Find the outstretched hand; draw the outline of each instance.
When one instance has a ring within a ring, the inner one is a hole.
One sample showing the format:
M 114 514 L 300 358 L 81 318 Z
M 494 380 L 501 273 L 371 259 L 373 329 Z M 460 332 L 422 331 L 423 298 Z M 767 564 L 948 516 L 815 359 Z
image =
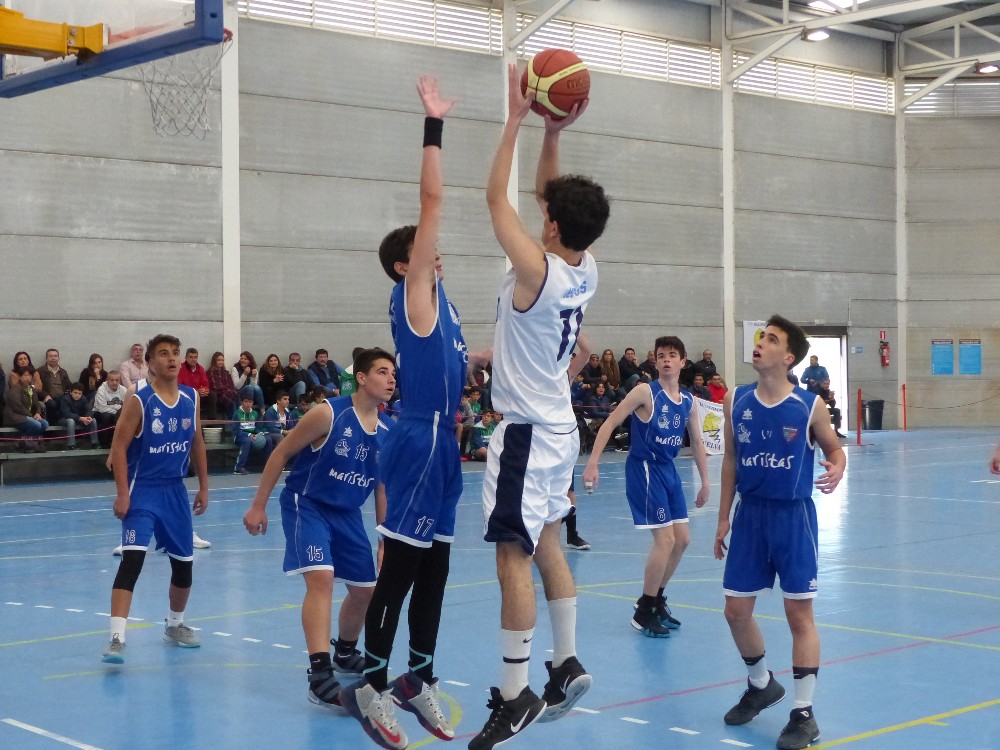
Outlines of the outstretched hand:
M 579 102 L 575 103 L 567 116 L 558 120 L 548 113 L 544 117 L 546 133 L 557 133 L 573 124 L 585 111 L 589 103 L 589 98 Z
M 509 88 L 508 97 L 508 115 L 510 119 L 522 120 L 530 110 L 531 105 L 535 97 L 534 92 L 529 91 L 526 95 L 521 92 L 520 75 L 518 71 L 517 65 L 512 63 L 508 67 Z
M 817 477 L 814 484 L 823 494 L 830 494 L 836 489 L 843 476 L 843 467 L 836 465 L 829 461 L 821 460 L 818 463 L 827 470 Z
M 421 75 L 417 83 L 417 89 L 427 116 L 440 119 L 445 117 L 457 101 L 457 98 L 443 98 L 440 93 L 438 79 L 430 75 Z

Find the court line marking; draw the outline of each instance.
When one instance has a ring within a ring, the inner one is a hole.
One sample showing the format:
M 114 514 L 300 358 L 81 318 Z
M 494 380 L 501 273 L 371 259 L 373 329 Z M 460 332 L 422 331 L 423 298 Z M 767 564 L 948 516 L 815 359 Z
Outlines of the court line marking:
M 861 733 L 829 742 L 824 742 L 813 746 L 814 750 L 818 750 L 842 745 L 918 726 L 926 724 L 937 724 L 942 719 L 1000 705 L 1000 698 L 989 701 L 929 716 L 867 732 Z
M 720 742 L 740 747 L 751 747 L 754 745 L 747 743 L 731 739 L 721 739 Z
M 11 718 L 5 718 L 0 721 L 7 724 L 58 742 L 83 750 L 101 750 L 101 748 L 88 744 L 80 742 L 64 736 L 56 734 L 32 725 L 21 722 Z
M 623 721 L 643 725 L 649 724 L 648 721 L 632 717 L 623 716 L 618 718 Z
M 697 735 L 701 733 L 698 731 L 677 727 L 670 727 L 668 731 L 671 731 L 688 735 Z

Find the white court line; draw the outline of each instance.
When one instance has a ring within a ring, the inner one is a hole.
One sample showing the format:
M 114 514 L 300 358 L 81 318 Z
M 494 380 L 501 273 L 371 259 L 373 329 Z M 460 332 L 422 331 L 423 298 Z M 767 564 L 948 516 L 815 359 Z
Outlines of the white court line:
M 83 750 L 101 750 L 101 748 L 91 745 L 75 741 L 71 739 L 25 723 L 9 718 L 5 718 L 0 721 L 7 724 L 62 743 Z
M 7 605 L 18 606 L 23 606 L 23 602 L 21 602 L 7 601 L 6 603 Z
M 670 730 L 676 732 L 688 735 L 696 735 L 700 734 L 700 732 L 683 728 L 677 727 L 671 727 Z
M 67 608 L 64 610 L 68 612 L 79 613 L 84 612 L 84 610 L 82 609 L 71 608 Z
M 273 647 L 281 649 L 290 649 L 291 647 L 287 645 L 278 643 L 271 644 Z
M 263 642 L 259 639 L 256 639 L 248 637 L 244 637 L 242 640 L 253 643 L 259 643 Z
M 213 635 L 224 637 L 231 637 L 232 633 L 221 632 L 217 632 L 219 631 L 213 633 Z
M 452 680 L 444 680 L 445 683 L 448 684 L 461 687 L 468 687 L 470 683 L 466 683 Z
M 728 739 L 724 739 L 720 742 L 740 747 L 751 747 L 754 745 L 747 743 L 741 742 L 736 740 Z
M 98 616 L 108 617 L 112 617 L 111 613 L 99 612 L 95 612 L 94 614 Z
M 650 722 L 632 717 L 620 717 L 621 720 L 624 721 L 637 724 L 644 725 L 648 724 Z
M 582 713 L 591 714 L 600 714 L 600 711 L 579 707 L 581 706 L 575 706 L 571 709 Z
M 35 605 L 35 608 L 46 609 L 53 609 L 55 608 L 51 605 L 46 605 L 38 604 L 40 605 Z

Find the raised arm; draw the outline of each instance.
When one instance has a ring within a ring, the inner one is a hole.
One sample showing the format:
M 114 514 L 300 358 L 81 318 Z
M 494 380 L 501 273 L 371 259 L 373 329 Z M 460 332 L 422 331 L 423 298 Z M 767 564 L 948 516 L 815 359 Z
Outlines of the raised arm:
M 418 334 L 427 335 L 433 328 L 436 321 L 436 271 L 439 263 L 437 247 L 443 200 L 443 179 L 441 163 L 441 151 L 443 119 L 455 103 L 455 99 L 443 99 L 440 94 L 438 80 L 431 76 L 420 76 L 417 87 L 425 112 L 424 140 L 420 182 L 420 213 L 416 232 L 407 267 L 406 282 L 407 312 L 411 323 Z
M 548 115 L 544 116 L 545 124 L 545 133 L 536 173 L 535 189 L 536 197 L 543 214 L 547 216 L 547 211 L 543 197 L 546 185 L 550 180 L 560 176 L 558 148 L 559 135 L 561 131 L 577 120 L 585 111 L 589 100 L 585 100 L 580 104 L 575 104 L 567 117 L 560 119 L 555 119 Z

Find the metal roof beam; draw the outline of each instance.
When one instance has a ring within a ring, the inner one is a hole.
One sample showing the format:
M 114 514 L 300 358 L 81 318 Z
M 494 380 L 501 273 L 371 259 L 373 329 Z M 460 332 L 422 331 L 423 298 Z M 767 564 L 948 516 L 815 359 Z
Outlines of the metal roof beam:
M 949 18 L 909 29 L 900 34 L 901 39 L 905 41 L 946 29 L 961 23 L 993 15 L 1000 15 L 1000 3 L 995 3 L 970 11 L 954 15 Z
M 800 33 L 796 31 L 788 34 L 776 40 L 771 44 L 731 71 L 726 76 L 726 82 L 732 83 L 754 67 L 790 43 L 800 38 Z
M 806 29 L 828 28 L 850 23 L 872 20 L 894 15 L 929 9 L 954 4 L 957 0 L 905 0 L 901 2 L 891 3 L 861 10 L 842 13 L 806 22 Z
M 529 25 L 525 27 L 510 40 L 509 49 L 515 50 L 531 36 L 567 6 L 571 4 L 574 0 L 557 0 L 554 4 L 537 16 Z
M 735 40 L 763 36 L 769 33 L 779 33 L 790 31 L 794 28 L 802 30 L 804 22 L 818 20 L 817 14 L 800 12 L 791 12 L 788 17 L 792 23 L 785 25 L 780 24 L 772 26 L 770 32 L 762 30 L 743 32 L 729 36 Z M 888 42 L 894 42 L 897 36 L 894 32 L 841 21 L 837 25 L 837 30 L 841 32 Z M 779 8 L 772 8 L 768 6 L 755 6 L 753 11 L 743 6 L 731 6 L 733 11 L 766 23 L 770 22 L 764 19 L 770 17 L 780 19 L 783 11 Z M 831 25 L 827 20 L 829 16 L 820 16 L 824 21 L 817 27 L 824 28 Z
M 1000 51 L 994 53 L 967 56 L 956 58 L 951 58 L 947 60 L 926 62 L 912 65 L 900 66 L 900 70 L 907 75 L 911 75 L 930 72 L 948 67 L 964 65 L 973 66 L 977 63 L 995 62 L 1000 61 Z
M 906 108 L 927 95 L 973 68 L 974 64 L 964 64 L 958 66 L 947 72 L 925 86 L 904 99 L 897 104 L 897 112 L 902 113 Z

